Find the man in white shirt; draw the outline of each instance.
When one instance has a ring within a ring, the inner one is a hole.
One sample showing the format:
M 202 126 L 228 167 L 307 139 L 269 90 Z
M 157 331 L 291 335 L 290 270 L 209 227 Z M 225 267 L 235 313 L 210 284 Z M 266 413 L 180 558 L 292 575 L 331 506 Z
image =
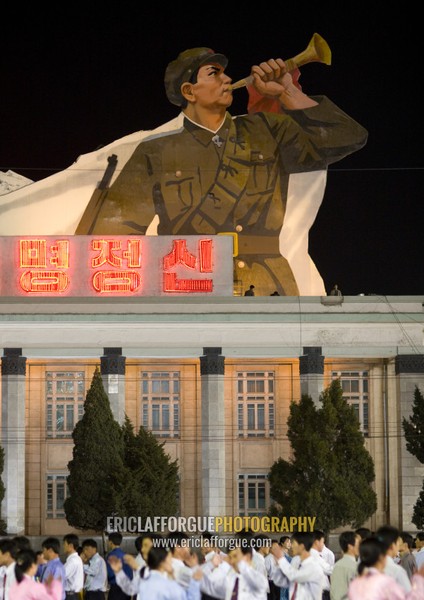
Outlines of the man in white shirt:
M 272 577 L 274 569 L 279 567 L 276 559 L 271 550 L 267 557 L 265 558 L 270 589 L 268 600 L 288 600 L 289 588 L 284 588 L 282 589 L 275 584 Z M 279 544 L 283 549 L 286 559 L 290 562 L 292 561 L 291 548 L 291 537 L 287 535 L 284 535 L 279 538 L 279 541 L 273 540 L 272 544 Z
M 190 537 L 184 532 L 176 531 L 178 532 L 172 532 L 167 535 L 167 546 L 171 553 L 172 557 L 172 561 L 173 577 L 182 587 L 186 588 L 191 575 L 191 568 L 187 566 L 186 561 L 190 561 Z
M 84 580 L 84 569 L 83 562 L 77 551 L 79 544 L 79 539 L 77 535 L 73 534 L 66 534 L 63 539 L 63 549 L 66 556 L 65 567 L 66 578 L 65 585 L 66 600 L 79 600 L 79 593 L 83 590 Z
M 223 538 L 219 538 L 217 534 L 213 534 L 209 532 L 203 532 L 200 537 L 200 550 L 205 562 L 207 562 L 213 558 L 217 554 L 221 554 L 222 558 L 226 557 L 226 553 L 222 552 L 220 541 L 224 542 Z
M 350 582 L 357 576 L 359 549 L 359 544 L 362 538 L 354 531 L 343 531 L 339 537 L 339 544 L 344 555 L 335 563 L 331 577 L 330 588 L 330 596 L 331 600 L 348 600 L 348 590 Z
M 322 594 L 324 583 L 324 577 L 322 569 L 318 563 L 311 555 L 310 551 L 314 540 L 314 535 L 310 532 L 297 532 L 291 537 L 293 559 L 290 564 L 284 555 L 284 552 L 281 546 L 273 545 L 271 551 L 277 559 L 278 567 L 274 572 L 273 576 L 273 580 L 276 585 L 283 588 L 289 587 L 289 596 L 290 600 L 322 600 Z
M 0 540 L 0 566 L 4 566 L 3 585 L 4 592 L 3 595 L 4 600 L 11 600 L 9 592 L 11 587 L 16 582 L 15 571 L 16 557 L 18 552 L 18 548 L 16 543 L 13 540 L 5 538 L 5 539 Z
M 411 591 L 411 583 L 405 569 L 401 566 L 395 563 L 394 558 L 398 556 L 400 545 L 400 533 L 398 529 L 389 525 L 386 525 L 379 528 L 376 533 L 377 538 L 386 546 L 386 564 L 384 573 L 394 578 L 401 587 L 407 592 Z
M 417 551 L 414 555 L 416 560 L 418 570 L 424 563 L 424 531 L 421 531 L 417 533 L 416 540 L 416 545 Z
M 252 551 L 253 567 L 260 571 L 267 578 L 267 570 L 265 560 L 266 556 L 269 554 L 271 545 L 271 540 L 268 535 L 261 534 L 257 534 L 252 540 Z
M 334 567 L 336 561 L 334 552 L 324 543 L 323 548 L 321 553 L 320 553 L 322 557 L 330 566 Z
M 231 600 L 236 597 L 239 600 L 267 600 L 268 581 L 266 577 L 253 567 L 252 554 L 252 547 L 242 543 L 234 547 L 230 547 L 228 554 L 228 559 L 222 559 L 220 555 L 216 555 L 207 564 L 203 565 L 203 577 L 201 580 L 200 588 L 202 592 L 221 600 Z
M 106 563 L 103 557 L 97 552 L 97 542 L 93 539 L 90 538 L 83 541 L 81 558 L 83 558 L 85 579 L 84 584 L 85 595 L 84 596 L 85 600 L 105 600 L 105 593 L 107 590 L 108 580 Z
M 135 540 L 135 546 L 137 553 L 135 557 L 135 560 L 137 564 L 137 569 L 139 572 L 139 570 L 147 565 L 146 561 L 143 555 L 143 544 L 148 541 L 147 536 L 143 534 L 143 535 L 138 536 Z M 148 554 L 148 549 L 147 552 Z
M 324 585 L 323 589 L 322 600 L 330 600 L 330 581 L 329 577 L 331 576 L 333 569 L 333 565 L 329 564 L 323 557 L 322 554 L 325 544 L 325 535 L 323 531 L 319 530 L 315 530 L 313 533 L 314 539 L 310 553 L 312 557 L 316 560 L 322 569 L 324 576 Z

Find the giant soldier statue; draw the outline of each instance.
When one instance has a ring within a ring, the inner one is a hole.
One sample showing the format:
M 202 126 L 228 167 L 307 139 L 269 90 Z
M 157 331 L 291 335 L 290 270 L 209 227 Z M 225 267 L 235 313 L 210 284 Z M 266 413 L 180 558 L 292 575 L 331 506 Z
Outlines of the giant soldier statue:
M 169 235 L 230 234 L 235 237 L 234 278 L 244 284 L 253 282 L 258 295 L 269 295 L 274 289 L 281 295 L 299 295 L 298 285 L 288 262 L 280 251 L 279 236 L 285 217 L 289 174 L 318 171 L 360 149 L 367 142 L 367 131 L 324 96 L 310 97 L 294 82 L 282 59 L 272 59 L 253 67 L 251 71 L 252 87 L 256 94 L 268 99 L 277 100 L 282 109 L 279 113 L 261 112 L 233 117 L 228 112 L 233 97 L 230 77 L 226 73 L 227 57 L 204 47 L 186 50 L 168 65 L 165 74 L 165 87 L 168 100 L 181 109 L 181 123 L 178 129 L 145 137 L 139 144 L 110 187 L 94 205 L 90 202 L 77 230 L 77 234 L 145 235 L 156 216 L 157 233 Z

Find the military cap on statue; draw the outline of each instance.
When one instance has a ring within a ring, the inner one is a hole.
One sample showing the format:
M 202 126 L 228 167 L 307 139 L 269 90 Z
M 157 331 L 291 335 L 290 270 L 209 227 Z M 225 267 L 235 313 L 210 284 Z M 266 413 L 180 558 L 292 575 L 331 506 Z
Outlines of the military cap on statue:
M 181 106 L 183 102 L 183 97 L 181 93 L 181 85 L 190 80 L 193 75 L 203 64 L 216 63 L 225 68 L 228 64 L 228 60 L 223 54 L 215 53 L 211 48 L 199 47 L 186 50 L 178 55 L 177 59 L 169 63 L 165 72 L 165 87 L 167 96 L 170 102 L 175 105 Z

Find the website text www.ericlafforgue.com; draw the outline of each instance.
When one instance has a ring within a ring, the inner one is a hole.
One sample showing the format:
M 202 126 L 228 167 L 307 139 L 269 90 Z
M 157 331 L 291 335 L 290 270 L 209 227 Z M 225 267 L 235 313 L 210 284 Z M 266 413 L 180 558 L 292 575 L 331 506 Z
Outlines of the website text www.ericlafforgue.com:
M 251 541 L 247 539 L 232 537 L 221 537 L 212 535 L 210 538 L 205 539 L 201 537 L 193 537 L 183 538 L 176 540 L 163 537 L 152 539 L 152 545 L 156 548 L 163 548 L 172 549 L 178 546 L 184 548 L 195 549 L 208 548 L 212 549 L 229 550 L 239 547 L 246 548 L 250 547 Z M 255 548 L 258 549 L 262 547 L 271 547 L 272 541 L 271 539 L 257 539 L 255 542 Z
M 120 517 L 115 516 L 107 518 L 107 531 L 117 531 L 121 533 L 170 533 L 181 532 L 189 535 L 206 533 L 217 534 L 230 534 L 246 532 L 280 535 L 284 533 L 288 533 L 313 531 L 315 527 L 316 517 L 304 516 L 276 517 L 264 516 L 248 516 L 174 517 L 149 517 L 144 519 L 136 516 Z

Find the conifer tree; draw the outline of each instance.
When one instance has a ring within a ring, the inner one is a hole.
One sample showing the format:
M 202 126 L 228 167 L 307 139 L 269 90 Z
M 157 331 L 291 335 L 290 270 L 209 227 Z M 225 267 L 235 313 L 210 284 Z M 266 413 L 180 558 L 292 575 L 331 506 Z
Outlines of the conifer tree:
M 364 440 L 356 414 L 343 397 L 340 381 L 336 380 L 320 395 L 321 407 L 316 407 L 310 397 L 306 395 L 302 396 L 300 402 L 291 404 L 288 422 L 288 435 L 292 450 L 292 458 L 288 461 L 280 458 L 272 465 L 269 475 L 272 497 L 276 503 L 271 508 L 271 514 L 289 517 L 295 515 L 316 517 L 315 526 L 327 532 L 341 526 L 358 527 L 377 510 L 376 495 L 371 486 L 375 476 L 372 458 L 364 446 Z
M 424 528 L 424 483 L 413 509 L 413 513 L 411 521 L 416 526 L 418 530 L 422 531 Z
M 138 516 L 144 521 L 147 517 L 175 515 L 178 509 L 178 461 L 172 461 L 164 449 L 164 443 L 159 443 L 152 433 L 141 427 L 136 435 L 133 426 L 127 415 L 122 427 L 125 451 L 125 464 L 130 474 L 125 494 L 125 514 Z
M 407 450 L 413 455 L 424 465 L 424 397 L 417 385 L 414 392 L 414 399 L 412 407 L 412 413 L 408 419 L 403 418 L 402 425 L 405 437 Z M 423 481 L 423 487 L 414 506 L 412 522 L 421 531 L 424 527 L 424 479 Z
M 424 464 L 424 397 L 417 385 L 415 386 L 414 397 L 412 408 L 412 414 L 407 420 L 404 416 L 402 423 L 406 441 L 406 447 L 409 452 L 417 458 L 420 462 Z
M 107 394 L 104 389 L 100 372 L 97 366 L 85 400 L 83 417 L 75 426 L 72 436 L 74 441 L 73 458 L 68 464 L 69 472 L 68 483 L 69 495 L 64 504 L 65 514 L 69 525 L 84 530 L 103 531 L 106 527 L 107 517 L 122 513 L 123 495 L 127 477 L 124 462 L 124 450 L 122 430 L 112 414 Z

